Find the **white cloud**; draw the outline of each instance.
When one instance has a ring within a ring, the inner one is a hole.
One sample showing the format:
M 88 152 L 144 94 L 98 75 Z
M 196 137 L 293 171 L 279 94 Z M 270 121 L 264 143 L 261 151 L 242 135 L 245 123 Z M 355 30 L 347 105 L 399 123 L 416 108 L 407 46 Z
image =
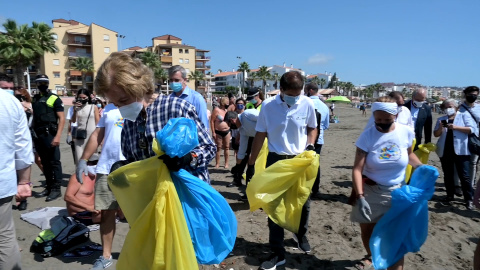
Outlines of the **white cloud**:
M 318 53 L 308 58 L 307 63 L 309 65 L 320 65 L 328 63 L 329 61 L 333 59 L 333 57 L 323 54 Z

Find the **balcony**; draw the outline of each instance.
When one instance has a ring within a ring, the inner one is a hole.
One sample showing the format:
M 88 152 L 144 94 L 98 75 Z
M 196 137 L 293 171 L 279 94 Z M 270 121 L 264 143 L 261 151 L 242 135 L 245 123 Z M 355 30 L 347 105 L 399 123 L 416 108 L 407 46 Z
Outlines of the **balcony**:
M 162 62 L 168 63 L 172 63 L 172 56 L 163 56 L 163 54 L 160 58 L 161 62 L 164 63 Z
M 209 65 L 202 65 L 196 64 L 195 67 L 196 69 L 201 70 L 210 70 L 211 68 L 211 66 Z
M 161 68 L 164 69 L 168 69 L 173 66 L 172 65 L 171 63 L 164 63 L 162 60 Z
M 196 61 L 208 61 L 212 58 L 210 56 L 200 55 L 198 53 L 195 57 Z
M 92 54 L 90 53 L 80 53 L 72 52 L 68 52 L 69 59 L 70 58 L 85 57 L 92 58 Z
M 78 41 L 80 40 L 73 41 L 69 40 L 68 43 L 69 46 L 82 46 L 80 47 L 87 46 L 91 46 L 91 42 L 85 41 Z
M 69 79 L 69 83 L 72 85 L 82 85 L 82 77 L 80 76 L 70 76 Z M 93 82 L 92 76 L 86 76 L 86 78 L 85 79 L 87 84 L 92 84 Z

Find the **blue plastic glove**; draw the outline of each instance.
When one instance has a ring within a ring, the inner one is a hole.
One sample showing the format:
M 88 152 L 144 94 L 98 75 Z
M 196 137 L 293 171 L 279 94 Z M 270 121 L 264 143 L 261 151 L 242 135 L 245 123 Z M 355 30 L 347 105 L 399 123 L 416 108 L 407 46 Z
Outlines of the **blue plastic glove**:
M 368 203 L 363 196 L 357 199 L 357 203 L 359 206 L 362 216 L 369 221 L 371 221 L 370 215 L 372 214 L 371 209 Z
M 76 174 L 77 180 L 80 184 L 83 184 L 83 174 L 88 175 L 88 170 L 87 161 L 83 159 L 79 161 L 78 162 L 76 170 Z

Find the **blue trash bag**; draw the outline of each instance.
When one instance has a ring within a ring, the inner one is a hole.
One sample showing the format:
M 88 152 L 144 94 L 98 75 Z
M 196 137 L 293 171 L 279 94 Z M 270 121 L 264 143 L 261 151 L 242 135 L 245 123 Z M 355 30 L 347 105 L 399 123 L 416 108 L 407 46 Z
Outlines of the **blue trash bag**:
M 169 120 L 162 130 L 158 131 L 156 134 L 157 141 L 159 142 L 161 148 L 165 153 L 171 157 L 182 157 L 193 150 L 199 143 L 197 129 L 194 121 L 190 119 L 184 118 L 175 118 Z
M 391 207 L 387 213 L 383 216 L 375 226 L 369 243 L 372 254 L 372 261 L 375 269 L 386 269 L 396 263 L 408 252 L 418 252 L 427 238 L 428 232 L 428 201 L 433 195 L 435 188 L 435 183 L 439 175 L 438 171 L 434 166 L 424 165 L 417 168 L 412 175 L 410 185 L 406 185 L 392 192 L 392 202 Z
M 172 179 L 176 188 L 184 213 L 195 251 L 197 260 L 201 264 L 217 264 L 223 261 L 233 249 L 235 243 L 237 232 L 237 221 L 234 213 L 227 202 L 224 197 L 208 184 L 183 169 L 177 172 L 171 172 Z
M 237 233 L 237 221 L 235 215 L 224 197 L 209 185 L 182 168 L 180 171 L 170 173 L 182 206 L 184 214 L 196 254 L 197 261 L 201 264 L 217 264 L 223 261 L 233 249 Z M 170 119 L 167 124 L 162 130 L 157 132 L 156 137 L 163 151 L 171 157 L 175 156 L 182 157 L 188 153 L 199 144 L 197 129 L 193 120 L 184 118 L 177 118 L 175 119 Z

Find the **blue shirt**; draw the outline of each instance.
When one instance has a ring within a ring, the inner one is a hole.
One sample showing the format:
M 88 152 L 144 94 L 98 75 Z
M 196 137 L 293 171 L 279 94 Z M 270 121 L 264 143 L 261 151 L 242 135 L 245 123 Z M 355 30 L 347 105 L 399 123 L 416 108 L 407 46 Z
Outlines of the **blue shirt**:
M 324 144 L 324 140 L 323 136 L 324 134 L 324 130 L 325 130 L 329 128 L 329 110 L 328 106 L 321 101 L 320 100 L 318 96 L 310 96 L 314 104 L 315 109 L 321 114 L 321 118 L 320 125 L 321 125 L 319 138 L 318 139 L 317 144 Z
M 207 130 L 211 130 L 209 128 L 209 121 L 207 115 L 207 108 L 205 100 L 202 95 L 186 86 L 182 93 L 178 98 L 184 99 L 185 100 L 192 104 L 195 108 L 198 116 L 202 122 L 205 126 Z M 170 95 L 176 97 L 177 97 L 175 92 Z

